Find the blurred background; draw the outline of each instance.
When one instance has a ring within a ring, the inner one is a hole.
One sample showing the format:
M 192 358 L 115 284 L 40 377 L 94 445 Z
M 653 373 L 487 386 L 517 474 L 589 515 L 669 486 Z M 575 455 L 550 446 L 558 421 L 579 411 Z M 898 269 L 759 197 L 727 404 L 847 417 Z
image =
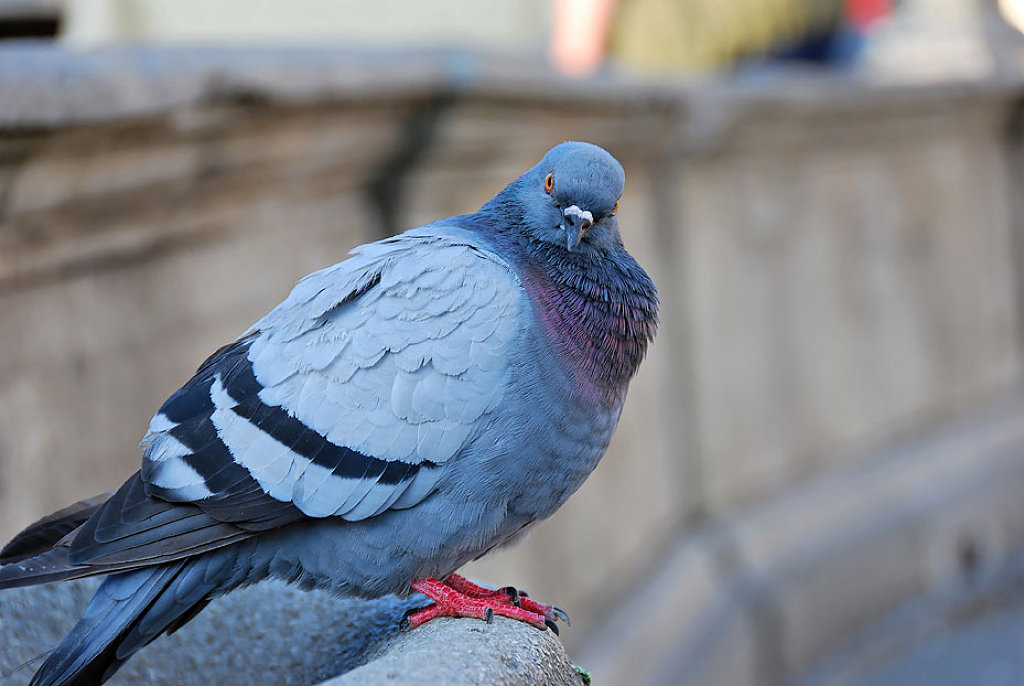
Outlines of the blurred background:
M 614 445 L 598 470 L 565 507 L 519 546 L 472 565 L 467 573 L 488 583 L 518 585 L 569 610 L 575 622 L 562 636 L 571 656 L 604 684 L 1024 684 L 1024 378 L 1022 374 L 1024 193 L 1024 0 L 374 0 L 0 0 L 0 539 L 71 501 L 113 488 L 139 466 L 138 443 L 155 409 L 206 357 L 282 299 L 298 277 L 343 258 L 352 246 L 478 206 L 560 140 L 579 139 L 604 145 L 624 163 L 628 181 L 619 218 L 625 243 L 658 283 L 663 304 L 660 333 L 633 387 Z

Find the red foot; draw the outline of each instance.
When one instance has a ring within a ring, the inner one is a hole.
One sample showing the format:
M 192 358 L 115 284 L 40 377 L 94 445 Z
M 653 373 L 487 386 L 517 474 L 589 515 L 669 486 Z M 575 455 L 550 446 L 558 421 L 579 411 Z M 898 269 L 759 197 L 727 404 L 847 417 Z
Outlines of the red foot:
M 490 622 L 494 615 L 503 616 L 525 622 L 543 630 L 549 627 L 557 634 L 558 630 L 555 619 L 569 622 L 569 616 L 559 608 L 532 600 L 512 587 L 489 589 L 473 583 L 459 575 L 451 574 L 445 581 L 429 578 L 411 583 L 412 588 L 429 597 L 434 603 L 413 613 L 406 618 L 410 626 L 415 627 L 437 617 L 472 617 Z

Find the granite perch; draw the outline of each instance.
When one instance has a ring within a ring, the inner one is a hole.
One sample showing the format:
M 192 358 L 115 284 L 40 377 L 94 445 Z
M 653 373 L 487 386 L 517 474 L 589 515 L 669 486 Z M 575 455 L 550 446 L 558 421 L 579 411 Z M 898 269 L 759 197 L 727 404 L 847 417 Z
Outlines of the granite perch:
M 544 629 L 567 617 L 558 609 L 517 594 L 513 588 L 486 589 L 453 574 L 460 566 L 519 536 L 528 526 L 551 515 L 581 485 L 606 450 L 622 409 L 627 389 L 655 333 L 658 301 L 654 284 L 622 245 L 616 215 L 625 180 L 622 166 L 604 149 L 587 143 L 567 141 L 472 214 L 452 217 L 355 249 L 349 259 L 303 278 L 285 300 L 233 342 L 216 351 L 157 412 L 142 443 L 142 467 L 115 492 L 74 504 L 32 525 L 0 551 L 0 589 L 93 575 L 107 575 L 78 623 L 35 673 L 33 685 L 101 683 L 137 650 L 188 622 L 215 597 L 270 577 L 347 596 L 371 597 L 420 591 L 435 602 L 407 617 L 413 627 L 438 616 L 512 617 Z

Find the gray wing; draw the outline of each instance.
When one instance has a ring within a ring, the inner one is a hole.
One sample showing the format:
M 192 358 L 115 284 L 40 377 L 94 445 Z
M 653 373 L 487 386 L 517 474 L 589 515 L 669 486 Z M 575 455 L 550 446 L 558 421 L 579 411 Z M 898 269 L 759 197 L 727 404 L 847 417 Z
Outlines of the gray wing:
M 142 477 L 148 494 L 170 501 L 190 502 L 217 519 L 249 528 L 269 528 L 302 516 L 360 520 L 393 508 L 412 507 L 432 490 L 445 464 L 460 452 L 499 403 L 507 387 L 509 350 L 518 328 L 522 289 L 508 266 L 493 255 L 453 239 L 419 231 L 365 246 L 353 258 L 303 279 L 284 302 L 204 365 L 193 379 L 162 407 L 146 436 Z
M 309 517 L 369 518 L 388 509 L 413 507 L 430 493 L 445 467 L 480 430 L 507 390 L 511 346 L 515 345 L 524 298 L 521 285 L 507 265 L 492 254 L 423 229 L 363 247 L 353 258 L 303 279 L 286 300 L 234 342 L 217 351 L 158 411 L 144 440 L 142 468 L 102 505 L 91 504 L 45 519 L 21 535 L 26 549 L 4 550 L 0 562 L 19 561 L 0 567 L 0 588 L 129 569 L 176 560 L 235 543 L 264 530 L 278 528 Z

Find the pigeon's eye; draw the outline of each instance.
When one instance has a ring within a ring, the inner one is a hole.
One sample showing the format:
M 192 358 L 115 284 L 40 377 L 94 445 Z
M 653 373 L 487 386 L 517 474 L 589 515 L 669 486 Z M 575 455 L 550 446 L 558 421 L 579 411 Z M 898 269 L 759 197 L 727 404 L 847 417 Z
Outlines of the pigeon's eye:
M 554 185 L 553 173 L 549 173 L 546 177 L 544 183 L 545 191 L 550 194 L 553 191 Z
M 613 215 L 617 214 L 618 210 L 619 210 L 620 202 L 618 199 L 613 206 L 611 214 Z

